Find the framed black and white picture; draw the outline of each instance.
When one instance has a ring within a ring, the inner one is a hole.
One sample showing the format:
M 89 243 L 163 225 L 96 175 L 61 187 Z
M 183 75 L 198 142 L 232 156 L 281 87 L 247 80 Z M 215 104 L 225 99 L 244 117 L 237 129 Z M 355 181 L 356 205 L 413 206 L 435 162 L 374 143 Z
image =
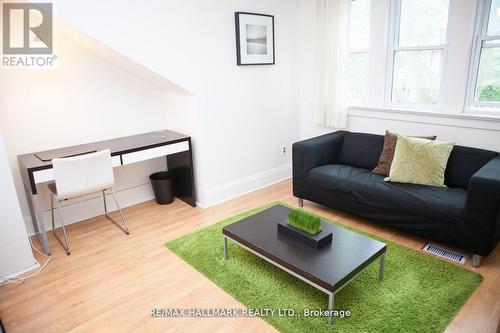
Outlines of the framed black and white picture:
M 270 15 L 241 12 L 235 12 L 236 37 L 237 59 L 237 65 L 271 65 L 275 64 L 274 45 L 274 16 Z

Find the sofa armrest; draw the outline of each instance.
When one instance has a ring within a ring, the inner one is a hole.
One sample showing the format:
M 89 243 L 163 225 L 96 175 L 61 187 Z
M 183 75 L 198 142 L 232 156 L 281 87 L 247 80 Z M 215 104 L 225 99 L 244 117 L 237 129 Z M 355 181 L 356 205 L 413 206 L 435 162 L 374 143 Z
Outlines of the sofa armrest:
M 292 147 L 293 173 L 293 179 L 305 179 L 309 171 L 314 168 L 322 165 L 335 163 L 342 146 L 343 141 L 346 131 L 337 131 L 331 133 L 294 143 Z
M 491 160 L 486 164 L 472 176 L 469 182 L 465 214 L 465 223 L 470 227 L 479 231 L 489 238 L 490 246 L 493 247 L 500 237 L 500 159 L 500 155 Z

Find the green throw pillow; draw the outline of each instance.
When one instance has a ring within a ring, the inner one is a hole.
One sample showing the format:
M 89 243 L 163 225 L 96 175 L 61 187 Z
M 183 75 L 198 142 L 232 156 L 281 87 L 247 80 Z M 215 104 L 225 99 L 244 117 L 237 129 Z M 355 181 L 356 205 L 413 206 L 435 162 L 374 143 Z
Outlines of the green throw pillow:
M 409 183 L 436 186 L 444 186 L 444 174 L 449 157 L 455 142 L 446 142 L 436 141 L 418 138 L 409 138 L 399 134 L 395 150 L 394 157 L 389 173 L 389 177 L 385 178 L 385 181 L 404 183 Z

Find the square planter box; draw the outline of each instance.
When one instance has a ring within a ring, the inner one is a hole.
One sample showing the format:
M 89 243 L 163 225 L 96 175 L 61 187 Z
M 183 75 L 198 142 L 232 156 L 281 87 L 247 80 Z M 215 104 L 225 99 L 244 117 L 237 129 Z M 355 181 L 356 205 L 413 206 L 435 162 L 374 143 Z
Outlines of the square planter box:
M 328 223 L 321 221 L 321 231 L 314 235 L 308 233 L 292 226 L 288 224 L 287 220 L 283 221 L 279 221 L 277 224 L 278 232 L 286 235 L 311 247 L 320 248 L 332 242 L 332 232 Z

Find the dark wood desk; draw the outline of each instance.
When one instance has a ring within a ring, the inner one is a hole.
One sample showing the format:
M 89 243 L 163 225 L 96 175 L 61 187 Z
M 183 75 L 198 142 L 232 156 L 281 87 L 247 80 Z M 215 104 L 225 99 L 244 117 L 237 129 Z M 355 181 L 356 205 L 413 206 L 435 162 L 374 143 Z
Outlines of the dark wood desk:
M 35 232 L 45 253 L 50 255 L 50 249 L 47 238 L 46 231 L 38 196 L 37 184 L 54 180 L 51 158 L 72 156 L 89 152 L 110 149 L 114 167 L 130 164 L 159 157 L 166 156 L 168 169 L 176 173 L 175 190 L 175 195 L 179 198 L 192 206 L 196 205 L 195 197 L 191 139 L 189 136 L 167 130 L 158 131 L 107 140 L 51 150 L 26 154 L 18 156 L 18 161 L 30 209 L 33 224 Z

